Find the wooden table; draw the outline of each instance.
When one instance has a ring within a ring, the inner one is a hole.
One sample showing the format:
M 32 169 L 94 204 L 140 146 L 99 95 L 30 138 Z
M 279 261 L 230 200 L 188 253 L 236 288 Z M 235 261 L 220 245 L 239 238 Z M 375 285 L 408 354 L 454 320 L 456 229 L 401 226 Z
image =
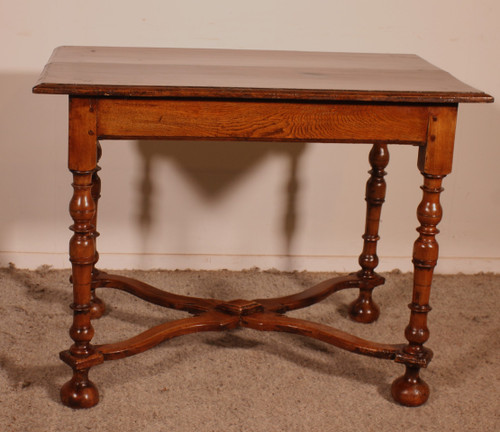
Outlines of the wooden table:
M 73 370 L 73 377 L 61 389 L 62 403 L 75 408 L 86 408 L 98 404 L 98 389 L 88 378 L 89 369 L 105 361 L 127 357 L 147 350 L 168 339 L 195 332 L 228 330 L 243 327 L 259 330 L 289 332 L 317 339 L 355 353 L 392 360 L 405 365 L 405 373 L 394 381 L 391 393 L 397 402 L 410 406 L 422 405 L 429 397 L 429 388 L 418 372 L 430 362 L 433 353 L 424 344 L 429 336 L 427 317 L 432 276 L 438 257 L 438 245 L 435 239 L 442 213 L 439 200 L 443 178 L 451 172 L 457 109 L 460 102 L 493 102 L 492 97 L 465 84 L 414 55 L 176 49 L 80 47 L 60 47 L 55 50 L 33 92 L 69 95 L 69 168 L 73 175 L 74 193 L 70 203 L 73 236 L 69 242 L 74 300 L 71 306 L 74 316 L 70 334 L 74 344 L 60 356 Z M 139 139 L 144 138 L 207 140 L 354 143 L 373 143 L 369 158 L 372 167 L 366 189 L 367 210 L 363 249 L 359 259 L 361 269 L 356 273 L 325 281 L 303 292 L 280 298 L 226 301 L 187 297 L 165 292 L 139 281 L 98 271 L 96 241 L 97 204 L 100 196 L 99 161 L 101 150 L 99 139 Z M 404 332 L 407 344 L 383 344 L 361 339 L 329 326 L 286 316 L 286 312 L 311 305 L 340 290 L 355 287 L 360 295 L 350 306 L 350 318 L 363 323 L 374 322 L 380 311 L 372 299 L 372 290 L 385 282 L 375 271 L 378 261 L 376 252 L 380 214 L 385 195 L 384 169 L 389 161 L 388 144 L 418 145 L 418 168 L 423 176 L 423 197 L 417 209 L 419 235 L 413 248 L 414 282 L 409 323 Z M 111 344 L 95 345 L 91 343 L 94 332 L 91 321 L 103 315 L 105 305 L 95 294 L 96 289 L 106 287 L 122 290 L 155 304 L 192 313 L 191 317 L 158 325 L 130 339 Z

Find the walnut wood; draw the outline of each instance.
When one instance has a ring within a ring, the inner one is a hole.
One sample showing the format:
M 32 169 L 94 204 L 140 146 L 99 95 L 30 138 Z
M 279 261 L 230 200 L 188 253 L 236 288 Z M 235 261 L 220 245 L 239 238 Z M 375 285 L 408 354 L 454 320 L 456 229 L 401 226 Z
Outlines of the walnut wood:
M 415 358 L 427 356 L 427 348 L 422 345 L 429 339 L 429 330 L 427 326 L 427 315 L 430 310 L 429 300 L 433 271 L 438 259 L 438 244 L 435 237 L 439 232 L 436 226 L 441 221 L 442 213 L 439 197 L 442 191 L 441 184 L 443 176 L 435 176 L 424 173 L 423 198 L 417 210 L 417 216 L 421 225 L 417 230 L 420 234 L 414 245 L 413 255 L 414 271 L 414 281 L 412 302 L 408 305 L 411 311 L 409 323 L 405 330 L 405 336 L 409 343 L 403 351 Z M 405 374 L 393 383 L 392 393 L 396 400 L 404 405 L 417 406 L 425 403 L 429 395 L 428 385 L 419 376 L 419 368 L 412 365 L 407 365 Z
M 153 304 L 173 309 L 185 311 L 195 314 L 204 312 L 221 307 L 226 310 L 232 310 L 225 307 L 228 303 L 221 300 L 191 297 L 173 294 L 159 289 L 142 282 L 122 276 L 113 275 L 100 271 L 94 280 L 94 287 L 113 288 L 127 292 Z M 351 275 L 333 278 L 322 282 L 304 291 L 292 295 L 269 299 L 256 299 L 250 301 L 262 306 L 267 311 L 281 313 L 306 307 L 323 300 L 335 292 L 349 288 L 358 288 L 364 282 L 357 273 Z M 384 279 L 377 275 L 379 285 Z
M 434 107 L 429 118 L 429 134 L 427 143 L 419 149 L 418 166 L 424 178 L 422 200 L 417 209 L 417 217 L 420 225 L 417 229 L 419 236 L 415 242 L 413 252 L 414 274 L 414 280 L 412 301 L 409 306 L 411 311 L 409 323 L 405 330 L 405 336 L 409 343 L 403 351 L 413 359 L 433 357 L 429 349 L 422 345 L 429 339 L 429 330 L 427 326 L 427 315 L 430 310 L 429 301 L 433 273 L 438 257 L 438 244 L 435 237 L 439 232 L 437 226 L 442 217 L 442 210 L 439 198 L 443 190 L 441 186 L 443 178 L 451 172 L 457 110 L 453 108 Z M 401 358 L 401 362 L 406 364 L 405 374 L 393 382 L 392 389 L 392 394 L 395 400 L 404 405 L 411 406 L 418 406 L 426 402 L 429 396 L 429 387 L 426 382 L 421 379 L 419 373 L 420 367 Z
M 429 121 L 427 139 L 424 145 L 419 147 L 418 163 L 418 167 L 421 172 L 433 175 L 446 175 L 451 173 L 452 167 L 455 133 L 458 107 L 449 106 L 440 106 L 438 107 L 431 107 L 429 114 Z
M 71 229 L 74 233 L 70 241 L 69 252 L 72 269 L 73 295 L 73 324 L 70 329 L 70 335 L 74 342 L 69 351 L 72 357 L 84 359 L 93 355 L 95 351 L 90 342 L 94 334 L 94 330 L 91 323 L 91 303 L 92 269 L 96 258 L 95 237 L 95 227 L 91 224 L 95 217 L 96 208 L 92 195 L 93 182 L 92 178 L 96 169 L 97 157 L 96 130 L 96 115 L 92 101 L 85 99 L 76 99 L 71 102 L 70 109 L 69 139 L 70 147 L 68 165 L 73 174 L 73 186 L 74 192 L 70 202 L 70 214 L 74 222 Z M 73 407 L 88 408 L 98 403 L 99 395 L 96 387 L 88 378 L 88 369 L 81 369 L 73 368 L 73 378 L 61 388 L 61 398 L 64 404 Z
M 428 400 L 430 392 L 430 389 L 427 383 L 420 378 L 419 373 L 420 367 L 418 366 L 407 365 L 406 368 L 405 374 L 394 381 L 391 387 L 391 393 L 394 399 L 401 404 L 412 407 L 420 406 Z
M 315 338 L 353 352 L 381 358 L 394 359 L 403 355 L 404 344 L 381 344 L 361 339 L 326 325 L 286 317 L 275 310 L 283 312 L 305 307 L 321 300 L 333 293 L 342 289 L 358 287 L 362 282 L 356 274 L 344 277 L 338 277 L 321 283 L 303 292 L 290 296 L 275 299 L 235 300 L 224 302 L 219 300 L 191 298 L 179 296 L 162 291 L 131 279 L 115 283 L 123 277 L 108 275 L 104 278 L 101 272 L 99 285 L 121 289 L 126 287 L 126 291 L 158 305 L 183 310 L 189 310 L 194 314 L 196 309 L 206 309 L 194 317 L 164 323 L 150 329 L 130 339 L 116 343 L 94 346 L 95 350 L 103 355 L 104 360 L 118 359 L 136 354 L 151 348 L 168 339 L 190 333 L 233 329 L 240 326 L 268 331 L 285 331 Z M 185 304 L 189 300 L 191 304 Z
M 360 286 L 361 282 L 357 274 L 333 278 L 320 283 L 302 292 L 292 295 L 270 299 L 257 299 L 254 301 L 264 306 L 265 310 L 271 312 L 284 313 L 288 311 L 304 308 L 323 300 L 332 294 L 338 291 L 349 288 L 356 288 Z
M 61 389 L 61 401 L 67 406 L 74 408 L 90 408 L 96 405 L 99 401 L 99 397 L 97 389 L 93 382 L 89 380 L 88 375 L 89 369 L 82 369 L 80 370 L 74 370 L 71 380 L 64 384 Z
M 403 344 L 382 344 L 362 339 L 342 331 L 323 324 L 307 321 L 278 314 L 260 313 L 256 313 L 252 315 L 242 317 L 242 327 L 250 328 L 263 331 L 276 331 L 292 333 L 316 339 L 330 344 L 342 349 L 355 353 L 363 355 L 386 359 L 395 359 L 404 346 Z
M 432 103 L 491 102 L 492 97 L 459 81 L 446 72 L 434 66 L 415 55 L 300 52 L 294 51 L 210 50 L 190 49 L 160 48 L 59 47 L 55 50 L 34 89 L 36 93 L 70 94 L 83 96 L 215 98 L 227 98 L 327 100 Z
M 110 360 L 122 358 L 137 354 L 153 347 L 166 340 L 176 337 L 188 334 L 205 331 L 218 331 L 229 330 L 237 327 L 239 319 L 238 317 L 212 311 L 198 316 L 188 318 L 165 323 L 154 327 L 130 339 L 116 343 L 104 345 L 97 345 L 95 349 L 102 353 L 105 360 Z
M 294 333 L 317 339 L 355 353 L 393 360 L 406 366 L 405 374 L 393 382 L 392 395 L 397 402 L 410 406 L 420 406 L 429 397 L 429 386 L 420 378 L 420 368 L 428 366 L 433 354 L 424 344 L 428 338 L 427 316 L 433 271 L 438 258 L 437 225 L 443 216 L 439 200 L 442 179 L 451 172 L 458 102 L 492 102 L 494 98 L 457 80 L 447 73 L 412 55 L 238 51 L 221 50 L 61 47 L 56 49 L 33 91 L 69 95 L 69 168 L 73 175 L 73 196 L 70 203 L 73 235 L 70 241 L 73 291 L 73 323 L 69 332 L 74 344 L 59 355 L 73 370 L 73 377 L 60 389 L 63 403 L 74 408 L 88 408 L 98 403 L 99 393 L 87 375 L 91 368 L 104 362 L 140 353 L 174 337 L 196 332 L 229 330 L 238 327 Z M 97 205 L 100 195 L 99 160 L 101 152 L 98 138 L 113 139 L 131 138 L 263 141 L 300 141 L 373 143 L 369 159 L 372 168 L 366 189 L 367 208 L 363 249 L 359 259 L 361 270 L 353 274 L 325 281 L 300 293 L 272 299 L 237 299 L 229 301 L 186 297 L 166 292 L 139 281 L 98 271 L 95 267 L 99 257 L 96 249 L 97 227 Z M 286 317 L 285 312 L 309 306 L 344 288 L 360 288 L 360 294 L 350 310 L 351 317 L 362 322 L 374 321 L 379 313 L 371 297 L 371 291 L 385 280 L 374 272 L 378 263 L 377 246 L 381 207 L 385 197 L 385 168 L 389 160 L 387 144 L 418 145 L 418 167 L 424 178 L 422 201 L 418 207 L 419 235 L 413 250 L 414 281 L 409 323 L 404 333 L 408 344 L 384 344 L 362 339 L 327 325 Z M 94 330 L 90 320 L 103 314 L 104 306 L 93 291 L 98 288 L 115 288 L 161 306 L 189 312 L 195 316 L 161 324 L 123 341 L 92 346 Z
M 363 282 L 358 274 L 334 278 L 323 282 L 305 291 L 293 295 L 274 299 L 238 300 L 226 301 L 179 296 L 150 286 L 141 282 L 128 278 L 99 272 L 94 282 L 95 286 L 120 289 L 147 301 L 164 307 L 192 312 L 197 316 L 164 323 L 154 327 L 129 339 L 115 343 L 93 346 L 94 353 L 86 357 L 74 357 L 70 351 L 61 353 L 61 358 L 77 371 L 86 370 L 106 360 L 112 360 L 131 356 L 149 349 L 169 339 L 187 334 L 208 331 L 222 331 L 236 328 L 241 326 L 266 331 L 284 331 L 312 337 L 359 354 L 395 360 L 404 357 L 404 344 L 381 344 L 356 337 L 329 326 L 286 317 L 280 313 L 311 305 L 342 289 L 359 287 Z M 406 359 L 411 363 L 411 356 L 406 355 Z M 426 361 L 421 359 L 419 364 Z
M 118 289 L 134 295 L 150 303 L 169 308 L 188 312 L 196 314 L 210 310 L 222 302 L 218 300 L 198 298 L 178 295 L 166 292 L 145 283 L 127 277 L 116 275 L 111 275 L 101 271 L 93 282 L 96 287 L 106 287 Z
M 100 138 L 109 139 L 123 138 L 127 139 L 136 138 L 201 139 L 260 141 L 299 141 L 364 143 L 369 142 L 424 144 L 427 139 L 429 116 L 429 108 L 424 106 L 407 106 L 373 105 L 366 107 L 358 105 L 342 104 L 288 102 L 279 104 L 279 110 L 276 102 L 264 101 L 176 100 L 121 99 L 101 99 L 98 103 L 98 134 Z
M 94 366 L 98 365 L 104 362 L 104 357 L 102 353 L 94 349 L 92 353 L 87 356 L 83 357 L 77 357 L 72 354 L 70 350 L 63 351 L 59 354 L 62 361 L 63 361 L 74 369 L 79 371 L 83 370 L 87 370 Z
M 367 206 L 363 249 L 359 259 L 359 263 L 361 267 L 360 274 L 364 282 L 360 287 L 359 296 L 349 307 L 349 315 L 353 320 L 363 323 L 370 323 L 376 321 L 381 311 L 372 298 L 372 292 L 375 287 L 384 283 L 383 279 L 374 284 L 375 270 L 379 261 L 376 253 L 379 237 L 378 233 L 382 206 L 385 200 L 386 184 L 384 177 L 386 174 L 385 169 L 389 161 L 389 153 L 387 148 L 387 144 L 375 143 L 372 148 L 369 155 L 369 161 L 372 168 L 369 172 L 370 177 L 366 185 L 366 198 Z
M 427 314 L 431 309 L 429 301 L 433 272 L 438 260 L 438 244 L 435 237 L 440 231 L 436 228 L 442 217 L 442 208 L 440 202 L 440 195 L 443 190 L 441 186 L 443 178 L 451 172 L 453 148 L 457 110 L 452 108 L 444 109 L 440 107 L 433 110 L 429 122 L 429 137 L 426 146 L 420 148 L 418 165 L 424 179 L 422 200 L 417 209 L 417 217 L 420 225 L 417 229 L 419 236 L 415 242 L 413 250 L 414 280 L 412 302 L 408 305 L 411 311 L 409 323 L 405 330 L 405 336 L 409 343 L 403 351 L 412 358 L 429 357 L 429 350 L 422 345 L 429 339 L 429 330 L 427 326 Z M 392 389 L 392 394 L 396 401 L 406 406 L 419 406 L 427 401 L 429 394 L 429 386 L 419 376 L 419 367 L 404 361 L 406 365 L 405 374 L 393 382 Z

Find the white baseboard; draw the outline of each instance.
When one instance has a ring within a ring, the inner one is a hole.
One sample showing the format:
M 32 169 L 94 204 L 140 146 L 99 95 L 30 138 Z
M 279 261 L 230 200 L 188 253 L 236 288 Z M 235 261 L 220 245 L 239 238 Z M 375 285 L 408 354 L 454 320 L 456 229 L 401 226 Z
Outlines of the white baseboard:
M 283 271 L 290 271 L 294 270 L 351 272 L 359 269 L 356 256 L 257 255 L 226 255 L 192 254 L 125 254 L 101 253 L 99 264 L 101 268 L 114 269 L 140 269 L 144 270 L 157 269 L 176 270 L 174 269 L 213 270 L 227 269 L 232 270 L 239 270 L 257 267 L 264 270 L 272 268 Z M 500 273 L 500 258 L 494 257 L 440 257 L 435 273 L 446 274 L 452 274 L 456 273 L 473 274 L 481 272 Z M 6 267 L 11 263 L 20 268 L 35 269 L 43 265 L 47 265 L 58 269 L 70 267 L 67 253 L 9 252 L 0 252 L 0 267 Z M 406 272 L 413 269 L 410 257 L 381 257 L 377 271 L 391 271 L 397 269 Z

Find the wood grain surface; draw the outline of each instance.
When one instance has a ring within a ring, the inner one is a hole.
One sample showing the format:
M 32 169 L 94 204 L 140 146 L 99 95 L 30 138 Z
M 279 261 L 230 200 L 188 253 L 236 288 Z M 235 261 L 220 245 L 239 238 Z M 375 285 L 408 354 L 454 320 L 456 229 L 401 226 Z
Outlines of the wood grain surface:
M 459 81 L 448 73 L 434 66 L 416 55 L 404 54 L 375 54 L 273 51 L 161 48 L 60 47 L 55 49 L 53 54 L 34 88 L 34 93 L 140 97 L 214 97 L 319 100 L 398 101 L 433 103 L 488 102 L 494 101 L 492 97 Z
M 128 99 L 118 99 L 102 98 L 96 102 L 98 107 L 98 137 L 107 139 L 128 138 L 205 139 L 258 141 L 359 142 L 375 142 L 421 144 L 426 143 L 428 124 L 429 110 L 426 106 L 364 105 L 291 102 L 283 103 L 264 101 L 192 100 Z

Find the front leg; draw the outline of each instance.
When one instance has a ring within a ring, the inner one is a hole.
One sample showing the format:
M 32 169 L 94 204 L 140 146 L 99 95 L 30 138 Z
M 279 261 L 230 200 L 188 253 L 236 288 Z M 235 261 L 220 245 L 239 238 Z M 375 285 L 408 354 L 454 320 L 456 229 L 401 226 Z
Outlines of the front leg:
M 102 362 L 102 355 L 94 350 L 91 342 L 94 332 L 91 322 L 91 300 L 92 272 L 96 256 L 94 227 L 92 222 L 95 218 L 95 205 L 92 195 L 93 182 L 92 178 L 96 168 L 97 159 L 96 134 L 96 118 L 91 99 L 70 98 L 69 145 L 69 168 L 73 175 L 73 186 L 74 192 L 70 204 L 70 213 L 74 223 L 70 228 L 74 233 L 70 241 L 70 259 L 72 266 L 73 300 L 71 307 L 73 311 L 73 323 L 70 329 L 70 335 L 74 342 L 70 349 L 61 353 L 61 358 L 73 368 L 73 378 L 61 387 L 61 399 L 64 404 L 73 408 L 89 408 L 98 403 L 99 397 L 97 389 L 93 383 L 88 379 L 88 372 L 91 366 Z
M 420 234 L 414 245 L 413 255 L 414 271 L 414 281 L 412 301 L 409 305 L 411 311 L 409 323 L 405 330 L 405 336 L 409 343 L 404 349 L 404 353 L 408 355 L 407 359 L 422 359 L 424 366 L 431 358 L 433 353 L 422 345 L 429 339 L 429 330 L 427 326 L 427 315 L 430 310 L 429 301 L 433 271 L 438 259 L 438 244 L 435 237 L 439 232 L 436 225 L 441 221 L 442 213 L 439 197 L 442 190 L 441 185 L 443 176 L 434 176 L 424 173 L 423 197 L 416 214 L 421 225 L 416 229 Z M 392 395 L 397 402 L 409 406 L 417 406 L 423 404 L 428 399 L 430 390 L 426 382 L 421 379 L 419 375 L 420 366 L 405 361 L 403 355 L 400 361 L 406 364 L 406 370 L 404 375 L 393 382 L 392 387 Z
M 405 330 L 405 334 L 408 344 L 395 360 L 404 364 L 406 369 L 404 375 L 396 379 L 392 385 L 392 397 L 401 404 L 408 406 L 419 406 L 426 402 L 430 394 L 429 386 L 420 378 L 420 369 L 428 364 L 432 357 L 432 351 L 422 345 L 428 340 L 430 334 L 427 325 L 427 315 L 430 310 L 429 301 L 433 274 L 438 258 L 438 244 L 435 237 L 440 231 L 436 228 L 442 217 L 442 208 L 440 202 L 440 195 L 443 190 L 441 186 L 443 178 L 451 172 L 457 109 L 456 106 L 433 108 L 429 117 L 428 138 L 427 143 L 419 149 L 418 167 L 424 178 L 422 199 L 417 209 L 417 217 L 420 225 L 417 229 L 419 236 L 414 244 L 413 252 L 414 278 L 412 300 L 409 306 L 411 311 L 409 323 Z

